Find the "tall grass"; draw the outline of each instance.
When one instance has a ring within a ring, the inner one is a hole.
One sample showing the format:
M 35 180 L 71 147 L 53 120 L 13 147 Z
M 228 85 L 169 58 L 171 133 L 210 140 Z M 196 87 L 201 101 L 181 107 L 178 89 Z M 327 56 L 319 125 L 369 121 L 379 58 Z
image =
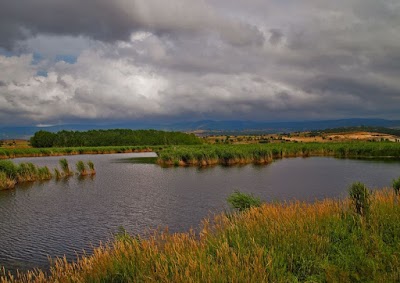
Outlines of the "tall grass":
M 37 166 L 32 163 L 25 163 L 15 164 L 8 160 L 0 160 L 0 190 L 6 189 L 10 189 L 14 188 L 16 184 L 26 182 L 41 181 L 48 180 L 52 179 L 53 175 L 50 170 L 47 166 L 41 167 Z M 59 162 L 62 169 L 61 171 L 56 168 L 54 170 L 54 176 L 58 179 L 70 176 L 74 175 L 73 174 L 69 167 L 68 161 L 65 159 L 61 159 Z M 86 170 L 86 166 L 84 162 L 80 161 L 83 165 L 84 170 L 85 168 L 87 174 L 93 174 L 94 169 L 94 165 L 91 161 L 90 170 L 88 171 Z
M 166 148 L 158 152 L 158 163 L 164 165 L 194 165 L 203 166 L 217 164 L 229 165 L 249 163 L 264 164 L 280 158 L 291 157 L 326 156 L 332 156 L 346 158 L 381 157 L 385 157 L 400 158 L 400 143 L 350 142 L 345 143 L 284 143 L 276 144 L 222 145 L 184 146 L 178 146 Z
M 76 168 L 79 175 L 84 176 L 88 175 L 88 171 L 86 170 L 86 166 L 84 162 L 82 161 L 78 161 L 76 164 Z
M 101 154 L 120 153 L 143 152 L 148 152 L 160 150 L 167 146 L 100 146 L 98 147 L 77 147 L 55 148 L 0 148 L 0 159 L 4 159 L 22 157 L 30 157 L 53 156 L 73 155 L 84 154 Z
M 156 232 L 145 239 L 125 235 L 109 243 L 95 249 L 93 255 L 80 257 L 76 262 L 70 263 L 64 258 L 55 260 L 49 274 L 39 270 L 21 274 L 15 277 L 3 275 L 2 282 L 200 282 L 398 282 L 400 278 L 400 206 L 393 203 L 395 195 L 393 190 L 383 190 L 371 193 L 371 203 L 368 223 L 355 216 L 349 200 L 336 200 L 330 199 L 310 204 L 299 202 L 264 204 L 258 208 L 250 208 L 242 212 L 231 215 L 222 214 L 216 216 L 212 221 L 204 219 L 199 234 L 192 231 L 185 233 L 171 234 L 167 232 Z
M 36 166 L 32 163 L 28 163 L 14 164 L 13 162 L 6 160 L 0 160 L 0 189 L 9 189 L 14 188 L 17 183 L 48 180 L 52 179 L 52 174 L 47 166 L 41 167 Z
M 87 164 L 89 168 L 90 172 L 91 175 L 95 175 L 96 173 L 95 167 L 93 162 L 92 161 L 88 161 Z
M 64 158 L 59 160 L 59 164 L 63 173 L 63 174 L 65 177 L 70 176 L 74 175 L 72 174 L 74 173 L 70 170 L 68 161 L 66 161 L 68 160 Z

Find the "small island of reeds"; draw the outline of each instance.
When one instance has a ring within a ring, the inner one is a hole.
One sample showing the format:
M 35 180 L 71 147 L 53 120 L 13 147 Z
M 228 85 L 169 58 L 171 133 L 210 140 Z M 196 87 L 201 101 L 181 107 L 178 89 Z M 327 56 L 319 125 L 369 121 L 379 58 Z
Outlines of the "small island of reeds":
M 343 143 L 282 143 L 260 144 L 228 145 L 215 145 L 185 146 L 178 146 L 168 147 L 158 151 L 158 163 L 162 165 L 189 166 L 188 165 L 204 166 L 217 164 L 228 165 L 253 163 L 258 164 L 266 164 L 271 162 L 276 159 L 291 157 L 328 156 L 343 158 L 400 158 L 400 143 L 384 142 L 345 142 Z
M 54 177 L 57 179 L 65 178 L 75 175 L 74 171 L 70 169 L 68 161 L 64 158 L 59 160 L 59 164 L 62 169 L 54 168 L 54 175 L 47 166 L 41 167 L 29 162 L 25 163 L 16 164 L 9 160 L 0 160 L 0 190 L 12 189 L 19 183 L 39 181 L 45 181 L 50 180 Z M 77 174 L 81 176 L 91 175 L 95 175 L 96 173 L 93 162 L 89 160 L 86 164 L 82 161 L 78 161 L 76 165 L 77 170 Z

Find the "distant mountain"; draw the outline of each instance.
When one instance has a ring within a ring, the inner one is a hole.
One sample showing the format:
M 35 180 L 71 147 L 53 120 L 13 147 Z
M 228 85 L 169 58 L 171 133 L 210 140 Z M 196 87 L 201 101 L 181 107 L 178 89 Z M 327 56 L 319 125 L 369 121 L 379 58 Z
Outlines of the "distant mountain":
M 400 120 L 370 119 L 341 119 L 339 120 L 294 121 L 288 122 L 263 122 L 235 120 L 229 121 L 217 121 L 211 120 L 193 121 L 174 123 L 158 123 L 136 122 L 129 122 L 110 124 L 71 124 L 43 127 L 32 126 L 20 127 L 0 127 L 0 139 L 27 139 L 39 130 L 44 130 L 54 132 L 65 130 L 84 131 L 92 129 L 149 129 L 179 131 L 202 131 L 208 133 L 223 132 L 236 133 L 234 132 L 263 133 L 273 133 L 284 132 L 305 131 L 322 130 L 332 128 L 354 127 L 361 126 L 371 126 L 393 128 L 400 128 Z

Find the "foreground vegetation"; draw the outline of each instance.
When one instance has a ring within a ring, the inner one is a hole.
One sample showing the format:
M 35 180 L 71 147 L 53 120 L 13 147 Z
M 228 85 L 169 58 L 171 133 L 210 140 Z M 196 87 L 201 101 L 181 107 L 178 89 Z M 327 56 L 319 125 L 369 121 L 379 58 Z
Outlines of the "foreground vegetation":
M 211 221 L 205 220 L 198 235 L 192 231 L 187 233 L 173 234 L 166 232 L 157 232 L 145 239 L 130 236 L 124 232 L 119 234 L 113 242 L 95 249 L 93 255 L 79 258 L 75 263 L 69 263 L 64 259 L 56 259 L 49 274 L 39 270 L 14 276 L 2 274 L 1 282 L 202 282 L 396 282 L 400 279 L 400 206 L 397 201 L 394 191 L 382 190 L 366 194 L 362 185 L 356 183 L 350 192 L 363 192 L 368 199 L 368 215 L 359 212 L 354 204 L 355 196 L 346 200 L 336 200 L 330 199 L 310 204 L 299 202 L 263 204 L 259 207 L 251 207 L 239 213 L 218 215 Z M 235 197 L 243 199 L 242 194 Z
M 114 129 L 112 130 L 101 130 L 79 131 L 65 131 L 65 130 L 55 133 L 43 131 L 36 132 L 30 140 L 31 145 L 38 148 L 61 147 L 83 147 L 106 146 L 125 146 L 129 145 L 133 146 L 146 145 L 190 145 L 201 144 L 202 140 L 197 137 L 193 134 L 188 134 L 180 132 L 171 132 L 152 130 L 140 130 L 118 129 Z
M 251 163 L 262 164 L 268 163 L 276 159 L 288 157 L 329 156 L 348 158 L 379 157 L 385 157 L 400 158 L 400 143 L 382 142 L 378 143 L 360 142 L 348 142 L 344 143 L 284 143 L 262 144 L 234 145 L 212 145 L 190 146 L 182 146 L 170 147 L 158 152 L 159 157 L 158 163 L 164 165 L 179 165 L 183 166 L 190 165 L 198 165 L 203 166 L 217 164 L 221 164 L 226 165 Z

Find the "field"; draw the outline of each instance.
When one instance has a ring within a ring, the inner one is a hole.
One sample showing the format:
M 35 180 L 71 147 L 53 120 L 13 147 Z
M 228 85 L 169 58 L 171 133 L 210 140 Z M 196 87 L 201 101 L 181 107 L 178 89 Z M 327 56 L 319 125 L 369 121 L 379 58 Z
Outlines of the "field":
M 178 234 L 170 234 L 166 231 L 155 232 L 145 239 L 130 236 L 122 230 L 113 241 L 95 249 L 93 255 L 81 257 L 75 263 L 69 263 L 63 258 L 55 260 L 50 273 L 38 270 L 16 276 L 2 274 L 1 283 L 12 282 L 398 282 L 400 278 L 400 200 L 393 190 L 383 190 L 372 193 L 368 214 L 359 215 L 349 199 L 337 200 L 330 199 L 310 204 L 298 202 L 264 204 L 258 208 L 251 208 L 240 213 L 216 215 L 212 220 L 204 220 L 198 234 L 192 231 Z
M 275 134 L 253 135 L 211 135 L 203 138 L 210 144 L 246 144 L 269 143 L 294 142 L 304 143 L 315 142 L 339 142 L 362 141 L 385 141 L 398 142 L 400 141 L 400 137 L 392 134 L 365 131 L 361 131 L 342 132 L 341 131 L 335 132 L 298 132 L 287 134 Z

